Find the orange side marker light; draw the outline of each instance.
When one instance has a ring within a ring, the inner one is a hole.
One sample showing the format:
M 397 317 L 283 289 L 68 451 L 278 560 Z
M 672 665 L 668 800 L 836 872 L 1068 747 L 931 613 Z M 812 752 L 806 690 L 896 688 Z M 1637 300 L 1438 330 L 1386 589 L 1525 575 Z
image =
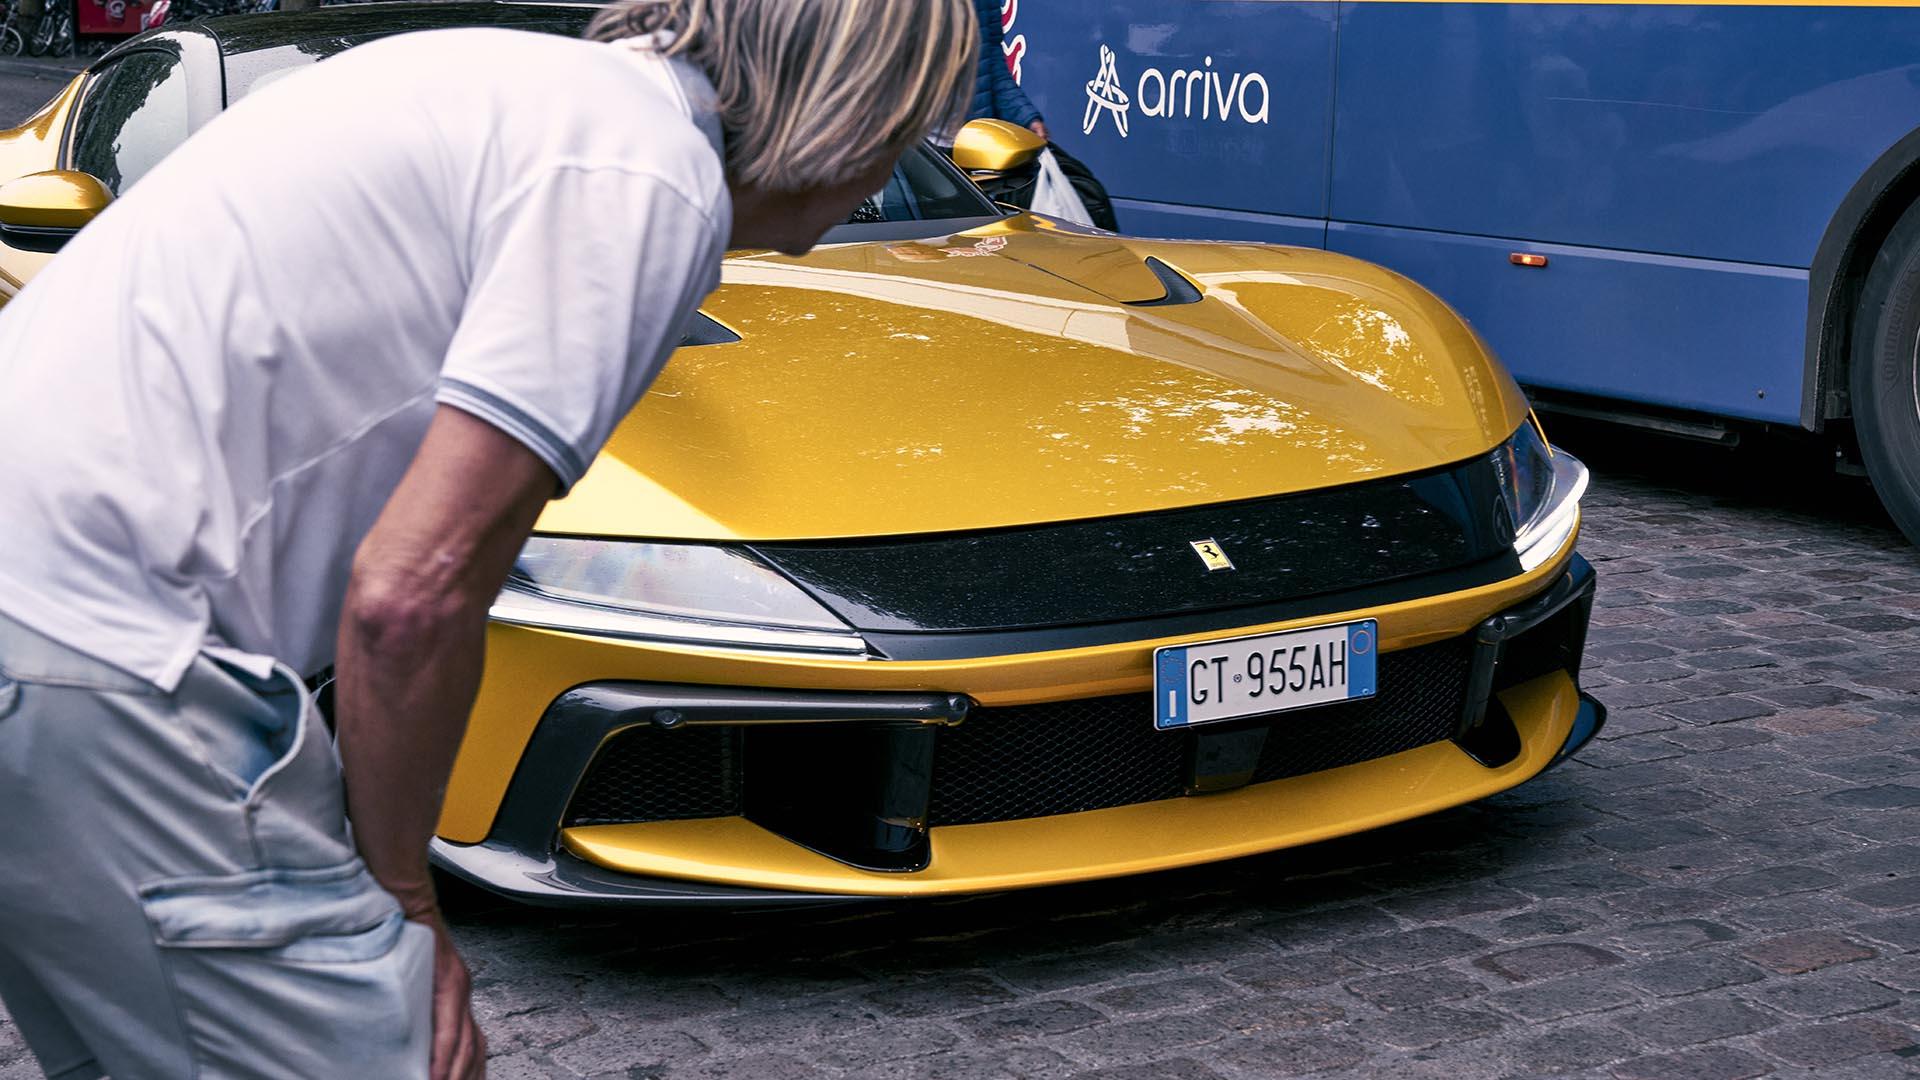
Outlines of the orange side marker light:
M 1532 253 L 1514 252 L 1509 255 L 1509 262 L 1517 266 L 1537 268 L 1545 268 L 1548 264 L 1548 257 L 1542 254 Z

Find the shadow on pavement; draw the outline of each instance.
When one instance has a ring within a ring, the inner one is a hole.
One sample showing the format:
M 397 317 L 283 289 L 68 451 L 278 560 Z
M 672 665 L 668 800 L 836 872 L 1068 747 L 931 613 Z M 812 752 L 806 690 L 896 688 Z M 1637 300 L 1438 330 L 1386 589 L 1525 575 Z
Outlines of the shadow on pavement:
M 1711 505 L 1729 509 L 1810 516 L 1844 525 L 1884 531 L 1900 543 L 1898 531 L 1881 507 L 1867 478 L 1840 474 L 1831 466 L 1832 449 L 1811 436 L 1797 433 L 1744 432 L 1740 446 L 1731 448 L 1594 421 L 1552 416 L 1545 420 L 1550 437 L 1586 462 L 1600 482 L 1616 478 L 1635 482 L 1636 490 L 1647 484 L 1709 499 Z

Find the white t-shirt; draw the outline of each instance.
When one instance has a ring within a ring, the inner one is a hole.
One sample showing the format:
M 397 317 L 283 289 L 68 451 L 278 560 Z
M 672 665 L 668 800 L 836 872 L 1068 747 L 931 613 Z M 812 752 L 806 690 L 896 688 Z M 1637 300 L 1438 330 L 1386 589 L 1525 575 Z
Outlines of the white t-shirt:
M 309 674 L 330 663 L 352 556 L 413 458 L 438 401 L 477 415 L 526 445 L 553 469 L 562 492 L 574 483 L 674 349 L 699 301 L 716 286 L 731 223 L 712 88 L 692 66 L 628 48 L 509 30 L 464 29 L 406 35 L 361 46 L 253 94 L 206 126 L 85 229 L 0 315 L 0 613 L 170 691 L 203 648 L 261 670 L 274 656 Z

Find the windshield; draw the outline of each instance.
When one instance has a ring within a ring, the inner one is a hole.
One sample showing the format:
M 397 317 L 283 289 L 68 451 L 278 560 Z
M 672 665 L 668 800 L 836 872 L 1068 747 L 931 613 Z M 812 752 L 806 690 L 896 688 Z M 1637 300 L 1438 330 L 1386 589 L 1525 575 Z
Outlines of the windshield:
M 852 225 L 886 222 L 942 220 L 996 214 L 993 204 L 938 152 L 924 144 L 907 153 L 896 167 L 887 186 L 873 195 L 852 215 L 847 224 Z
M 1003 217 L 1004 213 L 938 150 L 924 143 L 908 151 L 895 168 L 888 184 L 858 207 L 846 223 L 827 232 L 822 243 L 844 243 L 914 239 L 966 230 Z

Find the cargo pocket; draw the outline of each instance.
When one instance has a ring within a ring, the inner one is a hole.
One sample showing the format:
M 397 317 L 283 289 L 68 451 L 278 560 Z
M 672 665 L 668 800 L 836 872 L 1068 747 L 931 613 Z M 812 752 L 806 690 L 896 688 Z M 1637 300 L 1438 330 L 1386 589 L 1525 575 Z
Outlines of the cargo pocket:
M 403 1079 L 426 1076 L 429 1048 L 433 937 L 425 927 L 405 921 L 398 906 L 357 859 L 332 867 L 301 870 L 272 869 L 227 876 L 185 878 L 149 883 L 139 893 L 202 1078 L 358 1076 Z
M 234 665 L 204 655 L 191 667 L 176 697 L 179 714 L 206 759 L 236 796 L 246 800 L 263 781 L 284 767 L 301 744 L 306 712 L 303 689 L 276 670 L 271 679 L 260 679 Z
M 355 855 L 346 825 L 344 792 L 338 757 L 326 728 L 314 722 L 312 703 L 303 683 L 291 670 L 279 664 L 268 678 L 258 678 L 235 666 L 203 655 L 194 665 L 175 700 L 178 714 L 227 796 L 243 809 L 251 851 L 247 859 L 255 866 L 274 868 L 334 867 Z

